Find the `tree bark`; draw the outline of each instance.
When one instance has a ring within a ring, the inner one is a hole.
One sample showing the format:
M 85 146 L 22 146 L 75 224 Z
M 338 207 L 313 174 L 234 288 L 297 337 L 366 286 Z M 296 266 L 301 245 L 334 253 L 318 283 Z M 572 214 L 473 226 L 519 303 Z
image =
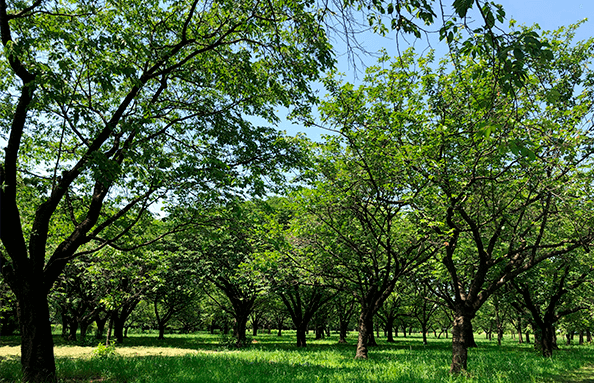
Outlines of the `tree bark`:
M 472 323 L 471 322 L 475 314 L 457 311 L 454 315 L 454 319 L 452 333 L 452 362 L 450 370 L 450 374 L 458 374 L 463 370 L 467 369 L 468 348 L 477 346 L 474 340 Z
M 305 347 L 307 346 L 306 342 L 307 324 L 305 323 L 301 323 L 296 328 L 297 347 Z
M 427 324 L 425 323 L 421 323 L 422 331 L 422 333 L 423 345 L 427 345 Z
M 123 317 L 116 314 L 113 318 L 113 334 L 118 344 L 119 343 L 123 343 L 124 339 L 124 325 L 127 318 L 127 317 L 123 318 Z
M 348 321 L 343 320 L 342 316 L 339 319 L 339 339 L 338 343 L 347 343 L 346 339 L 348 331 Z
M 99 340 L 103 339 L 104 334 L 105 330 L 105 323 L 106 325 L 108 319 L 108 315 L 107 315 L 103 318 L 102 319 L 99 315 L 95 318 L 95 322 L 97 326 L 97 328 L 95 334 L 95 339 Z
M 77 333 L 79 324 L 78 323 L 76 320 L 74 320 L 70 322 L 70 324 L 68 338 L 69 341 L 76 341 L 77 339 Z
M 393 335 L 393 326 L 395 318 L 392 316 L 388 316 L 386 319 L 386 330 L 387 342 L 392 343 L 396 342 L 395 341 Z
M 161 322 L 159 322 L 158 325 L 159 334 L 158 337 L 159 340 L 163 340 L 164 339 L 165 327 L 165 323 Z
M 377 345 L 374 338 L 373 329 L 373 314 L 371 309 L 363 309 L 361 313 L 358 321 L 359 329 L 358 339 L 356 352 L 355 359 L 368 359 L 368 346 L 372 346 Z
M 247 323 L 249 315 L 249 311 L 246 315 L 236 315 L 236 320 L 234 328 L 234 334 L 236 338 L 236 346 L 239 348 L 245 345 L 246 341 L 246 337 Z
M 51 329 L 48 300 L 46 291 L 42 285 L 42 278 L 37 282 L 29 283 L 25 282 L 21 284 L 21 288 L 15 291 L 18 302 L 18 314 L 21 333 L 21 359 L 23 378 L 23 382 L 45 382 L 53 383 L 57 381 L 53 348 L 54 347 Z
M 324 331 L 324 325 L 320 323 L 317 323 L 315 327 L 315 340 L 324 339 L 325 336 Z
M 359 318 L 359 325 L 358 340 L 356 352 L 355 359 L 368 359 L 368 345 L 369 337 L 373 335 L 373 329 L 367 327 L 369 323 L 365 318 Z
M 551 357 L 553 353 L 554 345 L 554 329 L 552 325 L 545 325 L 541 329 L 541 344 L 542 352 L 544 357 Z

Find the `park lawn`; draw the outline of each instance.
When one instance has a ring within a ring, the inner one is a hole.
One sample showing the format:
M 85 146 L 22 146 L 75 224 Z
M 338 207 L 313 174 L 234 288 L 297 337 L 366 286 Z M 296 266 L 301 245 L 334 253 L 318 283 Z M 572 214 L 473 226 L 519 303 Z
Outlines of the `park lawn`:
M 61 338 L 56 337 L 56 361 L 60 382 L 222 382 L 269 383 L 296 382 L 489 382 L 585 382 L 594 381 L 594 346 L 563 346 L 549 359 L 544 359 L 534 352 L 530 344 L 519 345 L 507 337 L 501 346 L 477 336 L 478 349 L 470 349 L 468 374 L 458 377 L 450 377 L 451 340 L 430 338 L 428 346 L 423 346 L 419 336 L 399 337 L 394 344 L 385 344 L 385 338 L 379 338 L 379 346 L 370 348 L 370 359 L 366 361 L 354 360 L 356 334 L 351 334 L 349 345 L 338 345 L 336 335 L 320 340 L 308 339 L 308 348 L 298 350 L 294 345 L 294 333 L 286 332 L 281 338 L 272 333 L 255 336 L 252 345 L 242 350 L 231 350 L 223 347 L 221 336 L 203 333 L 188 335 L 168 335 L 166 340 L 158 341 L 155 335 L 132 334 L 123 344 L 116 347 L 117 355 L 92 358 L 94 347 L 75 347 L 65 344 Z M 20 381 L 20 363 L 14 351 L 19 338 L 2 338 L 0 342 L 0 350 L 12 349 L 14 354 L 0 354 L 0 382 Z

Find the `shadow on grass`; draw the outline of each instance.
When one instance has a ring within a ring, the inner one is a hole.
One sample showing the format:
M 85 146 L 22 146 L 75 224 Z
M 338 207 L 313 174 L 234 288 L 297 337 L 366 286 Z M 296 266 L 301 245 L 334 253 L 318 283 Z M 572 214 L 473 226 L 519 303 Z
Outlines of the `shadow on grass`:
M 565 383 L 594 383 L 594 365 L 588 365 L 590 366 L 585 366 L 577 370 L 568 372 L 561 375 L 554 375 L 552 378 L 554 382 Z

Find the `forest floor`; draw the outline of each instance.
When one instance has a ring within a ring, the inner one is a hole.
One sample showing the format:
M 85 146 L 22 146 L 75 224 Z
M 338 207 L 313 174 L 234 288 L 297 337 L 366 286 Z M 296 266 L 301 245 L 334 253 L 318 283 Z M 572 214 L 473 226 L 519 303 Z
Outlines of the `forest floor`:
M 554 381 L 562 383 L 594 383 L 594 365 L 588 365 L 573 371 L 569 371 L 565 372 L 562 376 L 554 377 Z
M 520 344 L 507 336 L 501 346 L 476 334 L 478 348 L 469 350 L 468 373 L 454 378 L 449 373 L 449 363 L 451 359 L 451 339 L 429 337 L 427 345 L 423 345 L 420 334 L 396 338 L 396 343 L 386 343 L 384 336 L 378 339 L 379 346 L 370 348 L 368 361 L 354 360 L 356 333 L 349 334 L 349 345 L 337 344 L 337 334 L 320 340 L 308 338 L 308 347 L 298 350 L 294 345 L 295 332 L 286 331 L 282 337 L 271 334 L 260 334 L 254 337 L 250 346 L 240 350 L 227 348 L 228 338 L 221 335 L 202 333 L 187 335 L 168 334 L 164 340 L 158 340 L 155 333 L 131 334 L 123 344 L 115 346 L 115 353 L 97 353 L 99 341 L 93 339 L 83 346 L 66 342 L 58 335 L 54 337 L 57 370 L 61 383 L 106 382 L 146 383 L 171 382 L 221 382 L 263 383 L 312 382 L 351 382 L 432 383 L 436 382 L 493 383 L 533 382 L 568 383 L 594 383 L 594 345 L 562 345 L 552 358 L 544 359 L 528 344 Z M 0 337 L 0 382 L 12 382 L 20 380 L 19 337 Z

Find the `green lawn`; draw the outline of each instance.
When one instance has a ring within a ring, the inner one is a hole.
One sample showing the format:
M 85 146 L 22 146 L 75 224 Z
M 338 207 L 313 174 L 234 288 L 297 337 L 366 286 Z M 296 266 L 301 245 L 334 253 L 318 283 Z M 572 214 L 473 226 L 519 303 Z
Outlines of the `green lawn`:
M 422 345 L 420 336 L 397 338 L 396 344 L 388 344 L 380 337 L 380 345 L 370 349 L 370 359 L 366 361 L 354 360 L 355 333 L 351 334 L 351 344 L 338 346 L 336 335 L 320 341 L 308 339 L 309 345 L 306 349 L 296 349 L 293 345 L 295 335 L 287 331 L 283 337 L 265 334 L 254 337 L 255 343 L 240 351 L 226 349 L 220 345 L 221 336 L 202 333 L 190 335 L 171 335 L 159 342 L 154 335 L 131 335 L 124 344 L 117 347 L 118 351 L 150 350 L 154 347 L 174 350 L 174 355 L 189 349 L 193 354 L 172 356 L 159 355 L 147 356 L 134 356 L 134 351 L 125 356 L 113 356 L 101 358 L 78 357 L 74 355 L 56 358 L 59 378 L 64 382 L 255 382 L 455 382 L 594 382 L 594 346 L 563 346 L 549 359 L 544 359 L 532 350 L 532 345 L 519 345 L 508 337 L 500 348 L 495 341 L 489 342 L 477 336 L 478 349 L 469 350 L 469 371 L 465 376 L 453 377 L 449 375 L 451 340 L 430 338 L 427 346 Z M 5 357 L 0 363 L 0 382 L 11 382 L 20 380 L 20 367 L 17 357 Z M 18 344 L 18 338 L 2 338 L 0 346 Z M 66 350 L 63 340 L 56 336 L 56 347 Z M 88 354 L 94 347 L 86 347 Z

